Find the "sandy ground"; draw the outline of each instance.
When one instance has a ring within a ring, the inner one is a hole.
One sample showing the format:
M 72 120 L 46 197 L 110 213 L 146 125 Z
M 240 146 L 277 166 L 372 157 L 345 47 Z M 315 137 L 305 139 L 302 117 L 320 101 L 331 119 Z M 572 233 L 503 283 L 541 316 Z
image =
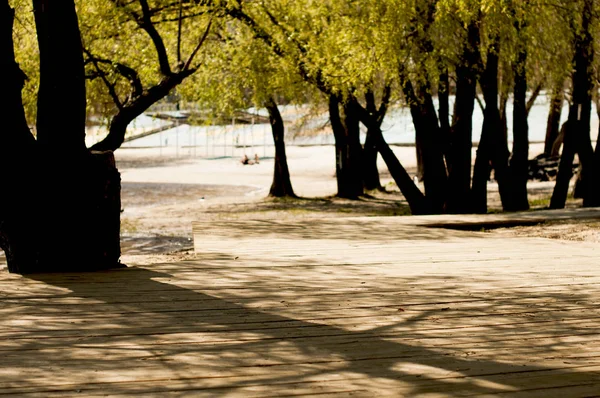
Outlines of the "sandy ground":
M 387 171 L 384 164 L 380 163 L 381 179 L 387 192 L 375 192 L 363 200 L 352 201 L 333 198 L 336 191 L 334 151 L 332 146 L 292 147 L 287 148 L 292 181 L 295 191 L 301 198 L 296 200 L 275 200 L 266 198 L 272 180 L 273 159 L 268 157 L 253 165 L 241 165 L 239 158 L 225 157 L 206 159 L 182 154 L 178 156 L 153 149 L 122 149 L 117 152 L 117 163 L 122 175 L 122 218 L 123 262 L 130 265 L 179 260 L 193 256 L 191 226 L 192 221 L 212 222 L 216 220 L 279 219 L 389 215 L 405 215 L 409 213 L 407 205 Z M 600 222 L 570 221 L 564 222 L 499 230 L 492 233 L 527 235 L 559 239 L 600 241 Z M 532 208 L 546 207 L 553 188 L 553 182 L 531 182 L 529 186 Z M 394 151 L 411 174 L 415 174 L 416 162 L 413 147 L 395 147 Z M 500 203 L 496 185 L 492 181 L 489 185 L 490 211 L 499 211 Z M 538 145 L 532 145 L 531 153 L 534 157 L 542 148 Z M 579 201 L 570 201 L 567 206 L 580 206 Z

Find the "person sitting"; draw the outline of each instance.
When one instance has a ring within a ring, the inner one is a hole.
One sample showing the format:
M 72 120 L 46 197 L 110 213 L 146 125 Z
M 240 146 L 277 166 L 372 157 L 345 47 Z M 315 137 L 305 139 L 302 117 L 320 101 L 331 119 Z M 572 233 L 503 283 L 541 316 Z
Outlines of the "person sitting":
M 250 164 L 250 161 L 246 154 L 245 154 L 241 160 L 240 161 L 243 165 L 247 165 Z
M 255 164 L 259 164 L 260 162 L 259 163 L 259 158 L 258 154 L 255 154 L 254 161 Z

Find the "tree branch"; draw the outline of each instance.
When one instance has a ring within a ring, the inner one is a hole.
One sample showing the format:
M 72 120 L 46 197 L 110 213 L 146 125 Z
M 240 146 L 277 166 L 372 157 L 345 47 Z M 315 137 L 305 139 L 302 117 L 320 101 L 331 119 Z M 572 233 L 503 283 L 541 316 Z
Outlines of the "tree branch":
M 100 61 L 92 56 L 89 50 L 84 48 L 83 51 L 88 57 L 88 61 L 92 63 L 97 72 L 97 76 L 101 78 L 107 89 L 113 101 L 119 110 L 123 109 L 123 105 L 116 91 L 114 84 L 110 82 L 106 76 L 106 73 L 101 69 L 100 64 L 99 66 Z
M 543 87 L 543 83 L 541 81 L 535 88 L 532 92 L 532 93 L 529 99 L 526 104 L 526 112 L 528 116 L 530 112 L 530 111 L 533 106 Z
M 151 19 L 152 14 L 149 6 L 147 0 L 139 0 L 142 11 L 142 17 L 136 20 L 136 21 L 140 27 L 149 35 L 154 45 L 156 50 L 160 68 L 160 72 L 165 76 L 171 75 L 172 73 L 167 52 L 162 38 L 156 29 Z
M 129 81 L 132 91 L 131 97 L 135 97 L 141 95 L 143 88 L 141 80 L 138 73 L 132 68 L 124 64 L 114 61 L 106 59 L 101 58 L 93 55 L 88 49 L 84 49 L 84 51 L 88 57 L 86 62 L 91 62 L 101 64 L 107 64 L 111 66 L 117 73 Z
M 192 62 L 198 52 L 207 38 L 212 24 L 212 18 L 211 18 L 208 23 L 204 33 L 199 42 L 190 55 L 184 66 L 182 70 L 185 71 L 189 70 Z M 198 68 L 193 68 L 194 70 Z

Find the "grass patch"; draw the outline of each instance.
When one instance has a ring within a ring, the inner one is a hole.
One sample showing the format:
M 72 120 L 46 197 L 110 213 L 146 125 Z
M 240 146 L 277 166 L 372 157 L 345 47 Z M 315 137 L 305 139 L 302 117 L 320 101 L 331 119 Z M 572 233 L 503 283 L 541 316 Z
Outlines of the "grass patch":
M 548 197 L 544 197 L 540 198 L 532 199 L 529 200 L 529 204 L 531 208 L 545 208 L 549 207 L 551 198 L 549 195 Z
M 139 228 L 139 223 L 130 219 L 126 218 L 122 218 L 121 221 L 120 227 L 121 233 L 134 233 L 138 232 Z

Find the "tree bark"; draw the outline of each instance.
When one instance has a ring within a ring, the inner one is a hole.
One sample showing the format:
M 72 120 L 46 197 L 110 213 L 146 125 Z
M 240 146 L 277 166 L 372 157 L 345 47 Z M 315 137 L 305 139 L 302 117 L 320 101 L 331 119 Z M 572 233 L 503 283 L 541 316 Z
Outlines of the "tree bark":
M 438 87 L 438 97 L 439 105 L 438 112 L 439 116 L 440 132 L 442 139 L 442 151 L 444 155 L 447 153 L 448 147 L 448 143 L 450 132 L 450 120 L 449 97 L 449 92 L 450 86 L 448 69 L 445 66 L 441 66 Z
M 508 162 L 509 152 L 503 134 L 498 99 L 499 90 L 498 86 L 499 66 L 498 50 L 499 44 L 499 38 L 493 38 L 494 45 L 488 50 L 486 66 L 480 80 L 485 102 L 484 117 L 481 138 L 477 150 L 475 164 L 473 172 L 472 195 L 473 212 L 487 214 L 487 183 L 489 179 L 491 169 L 495 169 L 495 178 L 498 184 L 503 208 L 507 207 L 510 200 L 510 194 L 508 182 Z
M 562 112 L 564 97 L 563 83 L 561 82 L 552 92 L 548 117 L 547 120 L 547 124 L 544 147 L 544 155 L 554 157 L 559 155 L 560 145 L 554 148 L 560 132 L 560 120 Z
M 515 211 L 521 211 L 529 209 L 528 195 L 527 191 L 528 173 L 528 166 L 529 144 L 526 95 L 527 89 L 526 64 L 527 60 L 527 51 L 525 47 L 525 43 L 520 42 L 515 68 L 514 96 L 513 97 L 513 151 L 510 160 L 510 171 L 512 190 L 510 205 L 506 210 Z
M 329 109 L 330 119 L 334 135 L 336 152 L 336 176 L 338 191 L 337 196 L 343 198 L 352 199 L 356 199 L 364 194 L 363 187 L 361 161 L 361 153 L 362 149 L 360 144 L 359 127 L 359 122 L 353 109 L 355 106 L 352 101 L 348 100 L 343 105 L 344 110 L 343 121 L 340 112 L 340 99 L 335 95 L 330 95 L 329 100 Z
M 417 94 L 412 83 L 405 74 L 404 70 L 400 67 L 399 76 L 403 91 L 409 105 L 415 130 L 416 149 L 418 161 L 422 163 L 422 178 L 425 188 L 425 195 L 433 213 L 439 214 L 443 212 L 446 198 L 447 176 L 443 153 L 443 144 L 444 138 L 439 125 L 428 81 L 419 84 Z
M 33 5 L 40 55 L 40 82 L 37 109 L 37 137 L 39 144 L 53 151 L 79 156 L 86 152 L 85 139 L 86 106 L 85 75 L 81 39 L 74 1 L 33 0 Z
M 580 161 L 584 206 L 595 206 L 600 204 L 600 194 L 597 182 L 595 180 L 598 176 L 593 174 L 594 170 L 593 163 L 594 152 L 591 144 L 590 133 L 591 103 L 591 90 L 593 86 L 593 75 L 592 70 L 594 46 L 593 37 L 591 33 L 591 26 L 593 15 L 593 0 L 585 0 L 582 14 L 581 27 L 575 38 L 573 82 L 573 102 L 569 111 L 568 126 L 565 131 L 563 148 L 556 185 L 553 192 L 550 208 L 564 208 L 568 192 L 569 183 L 572 176 L 572 167 L 573 157 L 576 152 Z
M 432 209 L 426 196 L 421 192 L 385 140 L 380 129 L 380 124 L 377 119 L 359 104 L 356 104 L 357 113 L 360 120 L 372 133 L 377 145 L 377 149 L 385 163 L 392 177 L 407 201 L 413 215 L 433 214 Z
M 265 105 L 268 112 L 275 146 L 275 156 L 273 180 L 269 192 L 269 196 L 274 197 L 296 197 L 291 182 L 289 170 L 287 162 L 286 149 L 284 139 L 284 123 L 276 103 L 271 97 Z
M 460 64 L 456 68 L 456 97 L 450 139 L 450 148 L 447 160 L 449 172 L 447 211 L 451 213 L 468 213 L 472 211 L 470 192 L 471 185 L 472 118 L 475 102 L 477 76 L 481 58 L 478 53 L 479 43 L 479 28 L 474 21 L 468 27 L 468 36 L 464 48 Z
M 382 190 L 377 163 L 378 154 L 377 149 L 376 138 L 371 128 L 367 128 L 367 133 L 363 150 L 363 182 L 365 190 Z M 375 95 L 371 89 L 365 94 L 366 106 L 367 111 L 373 116 L 378 117 L 378 112 L 375 101 Z
M 5 190 L 0 199 L 0 245 L 6 254 L 9 271 L 19 273 L 91 270 L 119 266 L 120 246 L 119 236 L 120 212 L 120 181 L 111 153 L 91 155 L 85 147 L 85 89 L 82 71 L 81 41 L 73 2 L 50 3 L 45 1 L 34 1 L 35 19 L 40 48 L 41 84 L 38 100 L 38 142 L 32 138 L 25 123 L 20 91 L 24 77 L 16 65 L 12 48 L 12 10 L 3 2 L 0 8 L 1 33 L 0 54 L 9 67 L 9 80 L 14 82 L 1 95 L 10 102 L 9 107 L 15 112 L 7 117 L 10 127 L 15 129 L 0 140 L 8 145 L 0 149 L 4 155 L 0 161 L 1 166 L 16 168 L 19 172 L 10 174 L 3 183 Z M 52 114 L 66 108 L 69 116 Z

